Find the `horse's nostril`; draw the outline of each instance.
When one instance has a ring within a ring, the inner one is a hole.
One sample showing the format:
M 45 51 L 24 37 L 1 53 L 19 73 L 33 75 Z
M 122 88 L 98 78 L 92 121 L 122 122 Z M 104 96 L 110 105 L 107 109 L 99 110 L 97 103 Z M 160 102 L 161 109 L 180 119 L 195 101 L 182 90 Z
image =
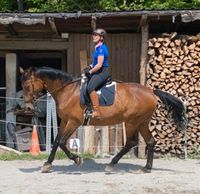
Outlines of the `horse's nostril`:
M 33 104 L 31 103 L 26 103 L 25 105 L 25 109 L 29 111 L 34 109 Z

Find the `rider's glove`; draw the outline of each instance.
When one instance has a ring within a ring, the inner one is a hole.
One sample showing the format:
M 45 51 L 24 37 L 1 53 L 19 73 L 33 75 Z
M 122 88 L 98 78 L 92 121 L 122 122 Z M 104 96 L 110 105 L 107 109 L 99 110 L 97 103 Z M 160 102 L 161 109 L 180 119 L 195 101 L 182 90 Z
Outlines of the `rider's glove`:
M 89 77 L 91 75 L 90 70 L 91 68 L 90 67 L 86 67 L 83 71 L 86 77 Z

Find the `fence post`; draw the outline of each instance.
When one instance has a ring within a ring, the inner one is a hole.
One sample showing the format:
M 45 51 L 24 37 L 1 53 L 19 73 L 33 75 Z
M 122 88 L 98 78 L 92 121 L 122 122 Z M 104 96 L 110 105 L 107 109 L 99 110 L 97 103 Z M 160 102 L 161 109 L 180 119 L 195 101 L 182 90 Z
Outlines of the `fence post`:
M 116 155 L 118 152 L 118 125 L 116 125 L 115 128 L 115 132 L 114 137 L 115 135 L 114 142 L 114 154 Z
M 50 153 L 51 149 L 51 112 L 52 114 L 51 107 L 51 96 L 48 92 L 47 94 L 47 104 L 46 119 L 46 152 L 49 153 Z
M 184 147 L 185 159 L 187 159 L 187 128 L 185 128 L 184 131 Z
M 46 120 L 46 152 L 49 153 L 51 152 L 51 134 L 52 136 L 51 129 L 53 125 L 53 135 L 54 141 L 56 137 L 58 132 L 57 120 L 56 107 L 55 102 L 51 95 L 48 92 L 47 94 L 47 103 Z
M 16 79 L 17 61 L 17 55 L 14 53 L 9 53 L 7 54 L 6 55 L 6 97 L 15 97 L 16 93 Z M 10 122 L 16 122 L 16 117 L 13 112 L 14 100 L 8 99 L 6 99 L 6 137 L 6 144 L 9 148 L 10 147 L 14 148 L 14 140 L 9 133 L 7 129 L 7 123 Z
M 148 40 L 148 34 L 149 28 L 147 19 L 147 15 L 142 15 L 140 22 L 142 38 L 141 45 L 141 49 L 140 66 L 140 84 L 145 85 L 146 85 L 146 68 L 147 64 Z M 139 143 L 138 152 L 138 157 L 140 158 L 144 158 L 145 156 L 145 144 L 144 140 L 140 134 L 139 135 L 139 140 L 138 145 Z
M 109 151 L 109 136 L 108 127 L 104 126 L 102 128 L 101 126 L 100 133 L 100 155 L 102 159 L 106 153 L 107 154 Z

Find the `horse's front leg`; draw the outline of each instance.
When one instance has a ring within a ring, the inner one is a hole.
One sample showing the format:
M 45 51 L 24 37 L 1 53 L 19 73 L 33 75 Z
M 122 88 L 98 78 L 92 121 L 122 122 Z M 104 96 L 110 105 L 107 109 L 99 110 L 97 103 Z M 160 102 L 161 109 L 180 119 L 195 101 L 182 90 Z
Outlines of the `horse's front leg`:
M 56 137 L 55 141 L 54 141 L 52 149 L 47 161 L 48 162 L 45 162 L 41 170 L 42 173 L 47 173 L 52 172 L 52 163 L 55 157 L 56 152 L 59 145 L 60 134 L 59 136 L 59 133 Z
M 61 142 L 60 146 L 63 151 L 64 151 L 68 158 L 74 161 L 75 163 L 75 164 L 79 165 L 82 164 L 82 158 L 79 156 L 69 151 L 66 147 L 66 143 L 67 139 L 64 140 L 64 138 Z
M 67 149 L 66 147 L 66 143 L 67 141 L 74 132 L 79 126 L 76 122 L 70 121 L 69 122 L 66 127 L 65 132 L 61 139 L 60 140 L 60 146 L 61 148 L 65 153 L 68 157 L 70 159 L 74 161 L 76 163 L 74 164 L 80 165 L 82 162 L 81 156 L 80 158 L 78 155 L 74 154 Z
M 44 173 L 52 172 L 52 163 L 55 157 L 56 152 L 58 147 L 60 144 L 60 137 L 62 137 L 62 135 L 66 125 L 67 125 L 66 122 L 63 122 L 61 121 L 60 127 L 57 135 L 54 142 L 53 143 L 53 144 L 50 155 L 49 156 L 47 162 L 45 162 L 41 170 Z
M 67 140 L 74 132 L 80 125 L 75 122 L 71 121 L 69 121 L 64 127 L 64 125 L 62 122 L 58 134 L 53 144 L 53 146 L 49 157 L 47 161 L 48 162 L 45 162 L 42 168 L 42 172 L 46 172 L 44 173 L 51 172 L 52 170 L 52 163 L 55 157 L 55 155 L 56 151 L 59 145 L 62 150 L 63 150 L 68 157 L 68 158 L 72 160 L 78 165 L 79 165 L 82 163 L 82 159 L 77 155 L 72 153 L 66 148 L 66 144 Z

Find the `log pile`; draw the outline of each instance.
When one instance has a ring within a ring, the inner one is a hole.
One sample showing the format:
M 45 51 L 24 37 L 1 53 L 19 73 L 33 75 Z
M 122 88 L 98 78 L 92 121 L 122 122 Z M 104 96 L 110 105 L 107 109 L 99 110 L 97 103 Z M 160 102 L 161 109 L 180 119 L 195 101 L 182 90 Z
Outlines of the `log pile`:
M 159 89 L 168 92 L 182 100 L 187 106 L 188 127 L 187 130 L 187 150 L 192 152 L 195 147 L 200 147 L 200 33 L 195 36 L 177 35 L 177 33 L 173 33 L 169 34 L 164 34 L 160 37 L 149 39 L 148 44 L 148 52 L 149 58 L 147 70 L 147 85 L 154 89 Z M 176 127 L 171 120 L 166 119 L 168 113 L 161 103 L 156 111 L 150 125 L 151 130 L 153 135 L 157 141 L 156 150 L 157 151 L 162 153 L 182 154 L 184 150 L 184 132 L 176 132 Z

